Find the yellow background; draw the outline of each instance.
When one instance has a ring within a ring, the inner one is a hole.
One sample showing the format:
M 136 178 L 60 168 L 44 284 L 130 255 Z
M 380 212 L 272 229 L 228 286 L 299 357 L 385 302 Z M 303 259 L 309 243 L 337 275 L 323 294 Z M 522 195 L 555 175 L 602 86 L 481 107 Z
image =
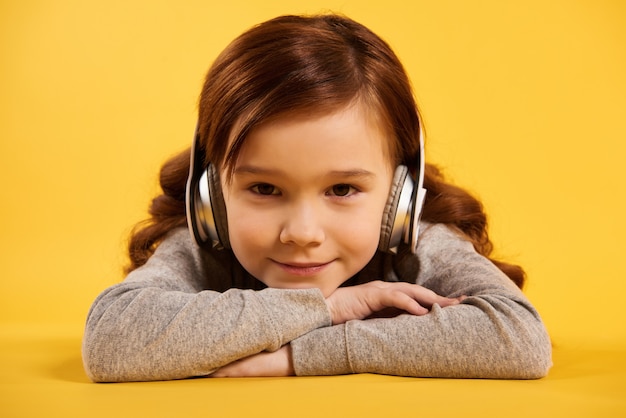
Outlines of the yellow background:
M 370 27 L 392 45 L 410 74 L 427 128 L 427 159 L 442 166 L 451 179 L 480 196 L 489 214 L 498 255 L 524 265 L 530 275 L 526 291 L 546 321 L 556 346 L 619 348 L 622 363 L 626 340 L 623 299 L 626 294 L 626 201 L 624 184 L 626 157 L 626 2 L 618 0 L 433 1 L 427 0 L 173 1 L 0 0 L 0 319 L 3 335 L 33 328 L 73 336 L 70 343 L 59 343 L 55 350 L 67 351 L 77 380 L 84 380 L 77 358 L 78 341 L 89 305 L 102 289 L 121 280 L 125 241 L 132 224 L 144 218 L 149 200 L 156 192 L 157 169 L 167 157 L 190 144 L 195 123 L 196 102 L 206 68 L 231 39 L 253 24 L 284 13 L 312 13 L 329 10 L 344 13 Z M 304 380 L 299 383 L 304 391 L 317 380 Z M 32 332 L 26 341 L 40 341 Z M 29 351 L 13 345 L 14 352 Z

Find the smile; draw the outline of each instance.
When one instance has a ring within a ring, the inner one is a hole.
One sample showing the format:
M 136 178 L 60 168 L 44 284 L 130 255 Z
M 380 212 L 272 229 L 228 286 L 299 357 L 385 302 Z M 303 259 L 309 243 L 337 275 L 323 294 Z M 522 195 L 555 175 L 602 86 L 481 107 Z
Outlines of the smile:
M 275 264 L 279 266 L 283 271 L 292 275 L 301 276 L 312 276 L 318 274 L 331 264 L 333 262 L 319 263 L 283 263 L 273 260 L 272 260 Z

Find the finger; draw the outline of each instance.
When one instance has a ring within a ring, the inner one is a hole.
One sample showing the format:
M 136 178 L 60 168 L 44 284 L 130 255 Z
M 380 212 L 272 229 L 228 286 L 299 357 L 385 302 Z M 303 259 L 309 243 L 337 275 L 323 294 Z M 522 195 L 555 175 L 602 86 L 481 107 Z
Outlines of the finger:
M 248 363 L 252 356 L 246 358 L 240 359 L 225 365 L 215 371 L 208 376 L 212 377 L 244 377 L 248 371 Z
M 385 294 L 389 295 L 382 301 L 385 307 L 390 307 L 400 309 L 414 315 L 423 315 L 428 314 L 429 310 L 420 304 L 416 299 L 402 291 L 398 290 L 394 290 Z
M 221 368 L 210 374 L 210 377 L 222 378 L 223 377 L 236 377 L 240 376 L 240 374 L 236 365 L 232 363 Z
M 465 297 L 457 298 L 451 298 L 440 295 L 431 290 L 418 285 L 413 285 L 407 290 L 409 294 L 418 301 L 422 305 L 431 308 L 435 303 L 442 307 L 452 306 L 460 303 Z
M 432 290 L 417 284 L 405 282 L 386 282 L 378 281 L 376 282 L 369 282 L 381 289 L 388 289 L 399 290 L 414 298 L 417 302 L 423 306 L 430 308 L 435 304 L 437 304 L 442 307 L 457 305 L 467 298 L 464 296 L 453 298 L 442 296 Z
M 221 378 L 222 377 L 228 377 L 228 375 L 224 370 L 220 369 L 217 370 L 212 373 L 208 375 L 210 376 L 209 377 Z

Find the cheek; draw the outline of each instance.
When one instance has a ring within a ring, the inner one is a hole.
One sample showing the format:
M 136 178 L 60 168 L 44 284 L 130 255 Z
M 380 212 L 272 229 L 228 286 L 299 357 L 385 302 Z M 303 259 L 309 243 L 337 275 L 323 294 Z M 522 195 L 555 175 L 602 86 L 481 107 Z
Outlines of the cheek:
M 343 233 L 347 239 L 349 239 L 354 247 L 363 249 L 370 248 L 375 248 L 378 246 L 380 235 L 380 217 L 371 215 L 365 220 L 365 216 L 358 218 L 357 216 L 358 221 L 346 222 L 342 224 Z
M 263 278 L 263 261 L 267 255 L 268 248 L 271 248 L 271 237 L 266 224 L 265 228 L 252 220 L 233 217 L 229 222 L 229 236 L 231 249 L 235 257 L 245 270 L 257 278 Z
M 253 248 L 259 246 L 264 235 L 267 235 L 268 223 L 261 220 L 258 212 L 253 210 L 247 205 L 235 196 L 233 196 L 232 191 L 228 185 L 222 184 L 222 188 L 224 195 L 224 200 L 226 208 L 228 233 L 231 248 L 238 257 L 238 253 L 244 254 L 253 251 Z
M 337 217 L 335 221 L 335 239 L 356 263 L 365 265 L 369 261 L 376 251 L 379 245 L 382 215 L 382 210 L 375 209 L 368 211 L 360 211 L 344 218 Z
M 228 230 L 231 247 L 236 255 L 246 253 L 252 252 L 257 248 L 267 245 L 268 236 L 271 235 L 270 229 L 272 225 L 268 222 L 261 222 L 258 217 L 253 214 L 243 214 L 233 211 L 228 213 Z

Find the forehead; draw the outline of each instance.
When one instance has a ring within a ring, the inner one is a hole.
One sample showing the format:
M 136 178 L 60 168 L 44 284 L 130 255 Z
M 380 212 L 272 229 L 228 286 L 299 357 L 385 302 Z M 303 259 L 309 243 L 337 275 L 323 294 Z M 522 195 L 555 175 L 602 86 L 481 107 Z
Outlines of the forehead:
M 278 118 L 255 127 L 247 136 L 234 163 L 233 169 L 243 166 L 251 166 L 267 168 L 271 166 L 281 166 L 284 170 L 317 172 L 363 168 L 370 170 L 385 170 L 393 164 L 389 154 L 388 135 L 374 119 L 357 107 L 347 107 L 334 112 L 322 115 L 300 115 Z
M 334 134 L 337 139 L 341 139 L 340 130 L 346 135 L 360 135 L 360 139 L 365 140 L 373 135 L 377 138 L 380 150 L 386 159 L 393 162 L 397 159 L 397 141 L 392 130 L 388 125 L 387 120 L 375 106 L 366 105 L 361 101 L 356 101 L 334 109 L 315 108 L 283 112 L 259 123 L 253 124 L 249 122 L 250 115 L 243 115 L 232 128 L 228 142 L 228 156 L 225 161 L 222 168 L 232 173 L 243 148 L 249 148 L 250 139 L 262 137 L 270 138 L 280 132 L 290 135 L 293 141 L 302 140 L 302 132 L 306 131 L 315 134 L 316 129 L 320 136 L 323 132 L 327 135 Z

